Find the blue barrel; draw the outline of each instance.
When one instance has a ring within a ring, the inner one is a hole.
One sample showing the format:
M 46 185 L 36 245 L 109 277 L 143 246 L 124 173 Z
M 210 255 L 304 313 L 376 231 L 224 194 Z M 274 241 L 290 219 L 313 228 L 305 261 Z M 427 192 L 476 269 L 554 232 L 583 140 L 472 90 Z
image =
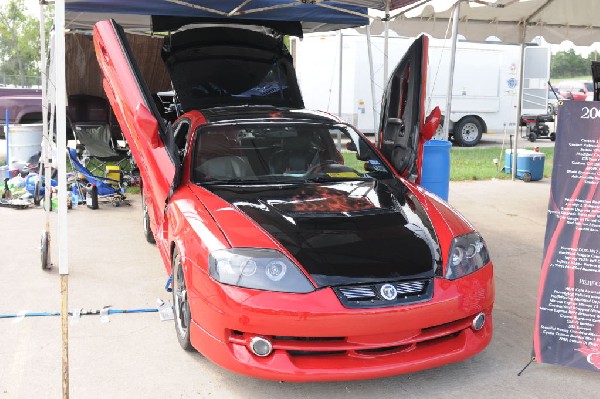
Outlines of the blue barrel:
M 448 199 L 450 175 L 450 150 L 452 145 L 449 141 L 441 140 L 431 140 L 425 143 L 424 149 L 422 169 L 421 186 L 436 195 L 447 201 Z

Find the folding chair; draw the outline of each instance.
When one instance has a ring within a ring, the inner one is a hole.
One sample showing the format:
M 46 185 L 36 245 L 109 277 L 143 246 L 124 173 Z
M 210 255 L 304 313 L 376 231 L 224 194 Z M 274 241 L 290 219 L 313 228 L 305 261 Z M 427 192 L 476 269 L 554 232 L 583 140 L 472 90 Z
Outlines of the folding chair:
M 91 173 L 77 158 L 77 153 L 75 149 L 69 148 L 68 153 L 70 163 L 73 170 L 77 172 L 75 175 L 75 181 L 73 184 L 77 186 L 77 193 L 88 193 L 84 189 L 89 183 L 96 186 L 99 200 L 110 202 L 113 206 L 119 206 L 122 204 L 130 205 L 125 194 L 126 185 L 122 181 L 106 177 L 97 176 Z
M 80 143 L 81 147 L 79 146 L 82 162 L 92 173 L 105 170 L 109 162 L 117 166 L 122 170 L 130 170 L 134 168 L 130 152 L 127 146 L 122 133 L 112 114 L 108 101 L 104 98 L 86 95 L 71 95 L 69 99 L 69 105 L 67 111 L 68 119 L 75 139 Z

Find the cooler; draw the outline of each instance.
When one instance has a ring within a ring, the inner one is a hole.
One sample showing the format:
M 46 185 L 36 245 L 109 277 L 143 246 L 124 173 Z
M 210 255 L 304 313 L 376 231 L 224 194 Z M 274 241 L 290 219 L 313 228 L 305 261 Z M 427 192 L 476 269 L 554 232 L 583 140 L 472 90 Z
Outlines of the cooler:
M 517 149 L 516 176 L 526 182 L 541 180 L 543 177 L 545 157 L 545 154 L 537 151 L 522 149 Z M 505 153 L 505 161 L 504 172 L 508 174 L 512 174 L 512 149 L 507 149 Z
M 112 184 L 116 186 L 116 182 L 121 182 L 122 178 L 122 173 L 119 166 L 115 165 L 106 165 L 105 176 L 107 178 L 109 178 L 116 181 Z

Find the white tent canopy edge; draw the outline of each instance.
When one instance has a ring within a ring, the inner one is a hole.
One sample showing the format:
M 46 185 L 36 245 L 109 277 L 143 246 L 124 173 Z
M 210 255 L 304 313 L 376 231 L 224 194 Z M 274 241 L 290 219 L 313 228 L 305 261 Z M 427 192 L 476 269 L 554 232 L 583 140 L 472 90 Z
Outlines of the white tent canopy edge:
M 504 41 L 521 43 L 519 92 L 517 97 L 522 99 L 525 43 L 540 35 L 549 43 L 559 43 L 568 40 L 577 45 L 588 45 L 600 41 L 600 1 L 596 0 L 529 0 L 455 0 L 451 3 L 447 0 L 431 0 L 413 10 L 404 10 L 393 16 L 389 28 L 401 35 L 414 36 L 424 32 L 434 37 L 446 38 L 446 28 L 455 9 L 454 5 L 461 5 L 458 29 L 462 35 L 472 40 L 484 40 L 491 36 L 495 36 Z M 512 165 L 517 164 L 518 132 L 515 131 L 515 137 L 512 154 Z M 383 26 L 382 22 L 374 21 L 371 27 L 371 32 L 381 33 Z M 517 131 L 519 125 L 522 103 L 518 100 L 515 118 Z M 512 180 L 516 179 L 516 168 L 512 168 Z M 453 41 L 456 40 L 457 31 L 453 31 Z M 449 76 L 453 75 L 452 68 Z

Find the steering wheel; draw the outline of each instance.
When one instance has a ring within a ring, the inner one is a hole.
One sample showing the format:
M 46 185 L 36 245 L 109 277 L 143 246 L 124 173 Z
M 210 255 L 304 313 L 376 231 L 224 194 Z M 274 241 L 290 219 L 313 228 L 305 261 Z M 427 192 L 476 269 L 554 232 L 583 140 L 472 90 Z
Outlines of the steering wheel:
M 338 174 L 351 173 L 358 177 L 362 175 L 353 168 L 339 163 L 333 160 L 326 160 L 309 169 L 304 175 L 304 177 L 309 178 L 319 175 L 333 173 Z
M 319 174 L 325 173 L 329 169 L 331 165 L 338 165 L 343 166 L 332 160 L 325 160 L 314 166 L 308 169 L 304 176 L 308 177 L 313 176 Z

